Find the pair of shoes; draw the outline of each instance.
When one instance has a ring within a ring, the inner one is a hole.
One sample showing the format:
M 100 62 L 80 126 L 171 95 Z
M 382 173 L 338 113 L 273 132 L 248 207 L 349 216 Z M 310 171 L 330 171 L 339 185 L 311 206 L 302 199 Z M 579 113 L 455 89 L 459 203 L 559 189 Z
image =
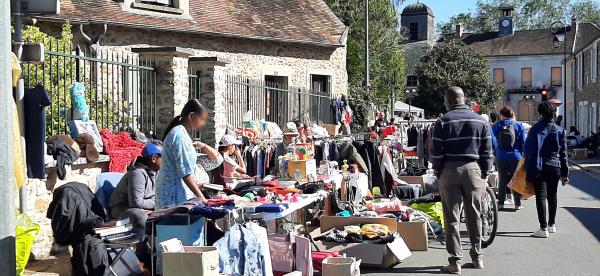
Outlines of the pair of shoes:
M 525 208 L 524 207 L 520 205 L 515 207 L 515 211 L 521 210 Z
M 546 229 L 544 229 L 540 228 L 531 235 L 532 237 L 543 238 L 548 238 L 549 236 L 549 231 Z
M 556 226 L 554 225 L 552 225 L 548 227 L 548 232 L 551 233 L 556 233 L 557 231 Z
M 456 274 L 460 275 L 462 270 L 461 265 L 459 262 L 454 262 L 456 263 L 451 263 L 448 265 L 441 268 L 441 271 L 444 272 L 451 274 Z
M 480 260 L 476 260 L 472 261 L 473 267 L 476 269 L 484 269 L 484 264 L 482 259 L 478 259 Z

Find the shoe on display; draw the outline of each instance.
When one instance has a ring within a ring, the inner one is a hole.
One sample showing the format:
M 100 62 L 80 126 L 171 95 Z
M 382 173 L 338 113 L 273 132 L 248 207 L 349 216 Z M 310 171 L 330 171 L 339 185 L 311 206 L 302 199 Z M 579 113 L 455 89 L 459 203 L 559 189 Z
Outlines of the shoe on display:
M 457 262 L 455 263 L 450 263 L 450 264 L 446 266 L 441 268 L 441 271 L 444 272 L 451 274 L 455 274 L 460 275 L 461 273 L 461 264 Z
M 532 237 L 543 238 L 547 238 L 549 237 L 549 233 L 547 229 L 542 229 L 540 228 L 531 235 Z
M 473 267 L 476 269 L 484 269 L 484 265 L 483 260 L 475 260 L 477 261 L 472 261 Z
M 551 233 L 556 233 L 557 231 L 556 226 L 554 225 L 548 227 L 548 232 Z

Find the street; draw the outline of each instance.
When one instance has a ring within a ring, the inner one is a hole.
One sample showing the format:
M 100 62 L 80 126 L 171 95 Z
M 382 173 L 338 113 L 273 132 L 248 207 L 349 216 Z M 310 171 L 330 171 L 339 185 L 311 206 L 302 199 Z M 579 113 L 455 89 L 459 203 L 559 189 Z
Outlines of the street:
M 537 216 L 534 197 L 523 202 L 525 208 L 516 213 L 509 211 L 500 212 L 499 217 L 498 235 L 493 243 L 485 252 L 485 270 L 477 270 L 466 268 L 470 261 L 468 254 L 469 244 L 464 226 L 462 224 L 463 250 L 464 257 L 462 275 L 599 275 L 598 269 L 600 262 L 600 178 L 572 167 L 571 174 L 571 185 L 564 187 L 559 186 L 558 199 L 557 227 L 558 233 L 552 235 L 547 239 L 530 238 L 530 233 L 538 228 Z M 385 271 L 363 269 L 362 274 L 367 275 L 393 275 L 400 273 L 411 275 L 417 275 L 440 274 L 440 267 L 447 264 L 447 254 L 444 246 L 437 241 L 430 239 L 428 252 L 416 252 L 403 263 Z M 509 210 L 513 206 L 508 204 Z

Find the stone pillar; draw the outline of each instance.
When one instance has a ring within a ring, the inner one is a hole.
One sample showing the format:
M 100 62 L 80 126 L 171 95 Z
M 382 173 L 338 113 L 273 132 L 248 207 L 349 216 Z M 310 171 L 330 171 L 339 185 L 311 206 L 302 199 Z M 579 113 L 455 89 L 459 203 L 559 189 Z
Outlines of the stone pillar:
M 202 141 L 210 145 L 216 145 L 219 140 L 225 133 L 227 125 L 227 111 L 225 107 L 226 77 L 226 66 L 229 62 L 217 57 L 189 57 L 189 66 L 196 72 L 199 77 L 201 99 L 197 99 L 209 110 L 209 119 L 206 125 L 200 132 L 202 136 Z
M 154 61 L 154 66 L 157 71 L 156 76 L 156 105 L 154 109 L 144 110 L 142 115 L 150 116 L 150 112 L 154 110 L 156 135 L 160 140 L 164 135 L 164 131 L 168 125 L 175 116 L 179 115 L 189 98 L 188 58 L 193 52 L 177 47 L 154 47 L 150 48 L 135 48 L 131 51 L 138 53 L 141 58 L 148 58 Z M 153 102 L 151 98 L 149 102 Z

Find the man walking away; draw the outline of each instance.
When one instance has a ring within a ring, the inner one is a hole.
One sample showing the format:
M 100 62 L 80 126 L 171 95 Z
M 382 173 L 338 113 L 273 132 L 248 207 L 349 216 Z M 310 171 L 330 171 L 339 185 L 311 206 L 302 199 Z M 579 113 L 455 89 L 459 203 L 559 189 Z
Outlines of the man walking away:
M 442 271 L 454 274 L 461 274 L 461 267 L 462 249 L 459 230 L 460 222 L 461 206 L 464 206 L 467 228 L 472 247 L 470 253 L 474 268 L 483 269 L 483 252 L 481 246 L 481 223 L 480 212 L 482 199 L 486 192 L 486 177 L 493 163 L 492 146 L 492 139 L 487 122 L 479 115 L 471 111 L 465 103 L 465 97 L 462 88 L 453 86 L 445 92 L 445 106 L 448 112 L 437 121 L 433 131 L 433 141 L 432 154 L 433 168 L 439 179 L 440 192 L 442 200 L 445 228 L 446 247 L 449 254 L 449 265 L 442 268 Z

